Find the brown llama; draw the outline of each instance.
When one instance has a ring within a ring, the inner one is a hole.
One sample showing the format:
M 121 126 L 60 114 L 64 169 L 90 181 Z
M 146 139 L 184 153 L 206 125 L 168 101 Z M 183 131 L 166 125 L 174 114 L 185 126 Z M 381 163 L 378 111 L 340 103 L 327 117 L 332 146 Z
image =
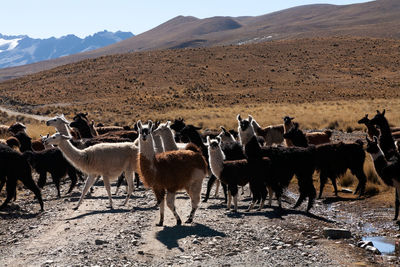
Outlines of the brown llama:
M 175 195 L 178 190 L 185 189 L 191 200 L 192 209 L 186 223 L 192 222 L 199 203 L 203 178 L 207 175 L 207 163 L 200 150 L 194 145 L 188 150 L 182 150 L 170 151 L 156 154 L 154 150 L 153 139 L 151 131 L 147 132 L 143 130 L 141 122 L 138 120 L 139 138 L 139 148 L 138 165 L 140 178 L 145 186 L 151 188 L 155 194 L 157 202 L 160 206 L 160 219 L 156 226 L 162 226 L 164 221 L 164 211 L 165 195 L 167 204 L 175 217 L 179 226 L 182 222 L 175 208 Z

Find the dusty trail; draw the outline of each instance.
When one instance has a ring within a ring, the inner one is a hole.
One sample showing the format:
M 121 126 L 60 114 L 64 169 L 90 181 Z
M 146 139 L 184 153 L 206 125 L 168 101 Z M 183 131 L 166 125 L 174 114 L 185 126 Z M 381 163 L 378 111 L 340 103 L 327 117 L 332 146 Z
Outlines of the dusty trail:
M 370 265 L 394 264 L 393 259 L 386 257 L 372 255 L 354 246 L 366 229 L 380 235 L 384 232 L 393 236 L 398 228 L 391 220 L 393 209 L 375 208 L 362 200 L 355 200 L 346 194 L 341 194 L 343 199 L 329 197 L 324 200 L 318 200 L 310 215 L 304 212 L 304 204 L 297 210 L 291 209 L 297 194 L 290 193 L 283 204 L 286 209 L 282 214 L 270 206 L 259 212 L 244 213 L 249 201 L 246 193 L 239 202 L 239 210 L 237 214 L 226 211 L 221 199 L 211 198 L 208 203 L 202 203 L 195 217 L 195 224 L 189 225 L 175 226 L 175 220 L 171 212 L 166 208 L 165 227 L 155 227 L 159 214 L 152 191 L 141 189 L 135 191 L 126 207 L 118 206 L 124 201 L 124 192 L 113 198 L 114 210 L 107 209 L 108 199 L 103 185 L 96 186 L 93 195 L 86 198 L 77 212 L 72 210 L 80 195 L 82 187 L 74 190 L 72 196 L 64 196 L 57 200 L 54 185 L 48 184 L 43 191 L 46 212 L 37 214 L 38 205 L 29 192 L 20 194 L 16 202 L 8 210 L 0 212 L 0 266 L 80 266 L 97 265 L 134 266 L 151 265 L 155 266 L 182 265 L 209 265 L 255 266 L 268 265 L 303 266 L 308 265 L 333 266 L 363 263 Z M 352 231 L 354 239 L 332 241 L 323 237 L 322 230 L 324 226 L 333 227 L 345 227 Z M 177 194 L 176 207 L 182 219 L 186 219 L 190 211 L 190 202 L 186 194 Z M 64 194 L 68 187 L 69 181 L 62 186 Z M 297 193 L 297 185 L 290 190 Z M 331 195 L 327 188 L 327 195 Z

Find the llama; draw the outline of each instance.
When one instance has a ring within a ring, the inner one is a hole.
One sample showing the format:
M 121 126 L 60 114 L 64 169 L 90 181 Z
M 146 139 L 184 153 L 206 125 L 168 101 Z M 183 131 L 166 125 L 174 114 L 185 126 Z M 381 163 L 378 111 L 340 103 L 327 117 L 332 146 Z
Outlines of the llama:
M 222 126 L 220 126 L 221 130 L 222 130 L 217 137 L 220 141 L 220 145 L 223 152 L 226 160 L 235 160 L 246 159 L 246 157 L 244 154 L 242 145 L 237 141 L 236 140 L 233 135 Z M 244 189 L 242 186 L 242 190 L 241 194 L 244 194 Z M 218 185 L 217 183 L 216 194 L 218 191 Z M 250 197 L 251 195 L 251 190 L 250 192 Z M 209 191 L 211 188 L 210 189 L 207 188 Z
M 15 199 L 16 192 L 17 180 L 20 180 L 24 185 L 27 188 L 33 192 L 38 200 L 42 211 L 43 211 L 43 202 L 40 190 L 37 186 L 32 178 L 31 169 L 26 159 L 22 157 L 20 153 L 5 145 L 0 144 L 0 179 L 6 179 L 6 186 L 7 196 L 5 200 L 0 207 L 0 210 L 4 209 L 14 196 Z
M 325 130 L 322 132 L 310 132 L 305 134 L 307 139 L 308 143 L 313 145 L 317 145 L 329 143 L 331 142 L 330 137 L 331 139 L 332 131 L 330 130 Z
M 19 148 L 22 153 L 26 151 L 41 151 L 45 149 L 45 147 L 41 140 L 36 140 L 32 141 L 32 138 L 28 136 L 25 132 L 19 132 L 13 136 L 16 138 L 17 138 L 20 144 L 20 146 Z
M 72 191 L 75 186 L 77 182 L 77 176 L 75 168 L 65 159 L 61 151 L 57 148 L 50 148 L 39 152 L 27 151 L 23 152 L 23 157 L 26 158 L 29 163 L 36 171 L 39 175 L 39 179 L 37 183 L 40 188 L 43 188 L 46 182 L 47 171 L 51 174 L 52 178 L 57 190 L 57 195 L 59 199 L 61 197 L 60 190 L 60 181 L 67 173 L 71 180 L 71 184 L 69 189 L 68 194 Z
M 391 131 L 387 120 L 385 117 L 385 108 L 382 113 L 378 110 L 377 109 L 377 114 L 370 120 L 371 124 L 378 126 L 380 130 L 379 143 L 380 147 L 382 150 L 385 156 L 388 160 L 395 156 L 399 158 L 399 154 L 397 151 Z
M 395 195 L 395 215 L 394 220 L 397 220 L 399 212 L 399 208 L 400 202 L 399 198 L 400 194 L 400 163 L 398 158 L 394 158 L 390 161 L 387 160 L 382 150 L 378 144 L 378 140 L 375 135 L 372 141 L 367 138 L 367 151 L 371 156 L 374 163 L 374 167 L 377 173 L 387 186 L 394 186 L 396 190 Z
M 296 208 L 308 197 L 307 213 L 312 207 L 315 199 L 316 193 L 313 183 L 312 176 L 315 169 L 313 154 L 313 148 L 287 147 L 260 147 L 256 139 L 251 116 L 246 120 L 243 120 L 238 114 L 237 118 L 239 126 L 238 125 L 239 136 L 248 160 L 259 160 L 264 157 L 269 157 L 271 161 L 271 169 L 270 173 L 273 181 L 279 185 L 281 189 L 286 188 L 289 184 L 293 176 L 296 175 L 298 180 L 300 195 L 294 207 Z
M 6 139 L 0 139 L 0 143 L 6 145 L 7 145 L 12 148 L 15 149 L 19 149 L 20 145 L 20 143 L 17 138 L 13 137 L 9 137 Z
M 207 146 L 205 146 L 199 133 L 198 132 L 199 128 L 192 125 L 186 125 L 180 132 L 182 137 L 189 140 L 201 149 L 203 155 L 207 161 L 208 167 L 209 165 L 208 159 L 209 160 L 208 150 Z M 211 173 L 207 185 L 207 189 L 206 194 L 203 200 L 203 202 L 207 202 L 210 194 L 211 189 L 214 183 L 217 179 L 213 173 L 212 173 L 209 168 L 209 173 Z M 227 201 L 227 188 L 225 184 L 222 184 L 225 198 L 225 204 Z
M 99 144 L 80 150 L 74 147 L 69 141 L 71 137 L 56 133 L 45 140 L 45 144 L 50 144 L 57 145 L 62 152 L 65 158 L 76 168 L 89 175 L 81 196 L 77 205 L 74 209 L 78 209 L 85 195 L 94 182 L 96 177 L 99 175 L 103 177 L 104 185 L 107 191 L 110 207 L 112 209 L 112 201 L 110 189 L 110 180 L 118 177 L 123 171 L 127 177 L 128 189 L 127 196 L 123 205 L 127 203 L 133 191 L 133 174 L 136 169 L 137 161 L 138 148 L 131 143 L 105 143 Z
M 138 120 L 139 136 L 139 150 L 138 163 L 140 177 L 145 186 L 153 189 L 158 203 L 160 206 L 160 219 L 156 226 L 162 226 L 164 221 L 164 203 L 166 194 L 166 199 L 167 205 L 175 216 L 178 226 L 182 223 L 180 218 L 175 209 L 174 201 L 176 192 L 183 189 L 189 194 L 191 201 L 192 209 L 186 223 L 191 223 L 197 209 L 200 199 L 201 188 L 202 182 L 207 173 L 207 163 L 201 152 L 197 147 L 193 145 L 190 150 L 184 150 L 170 151 L 158 154 L 155 154 L 152 135 L 151 132 L 148 134 L 142 130 L 142 124 Z
M 319 198 L 321 198 L 324 186 L 326 183 L 328 178 L 331 180 L 336 196 L 338 196 L 338 192 L 336 183 L 336 179 L 345 174 L 348 169 L 358 178 L 359 182 L 356 189 L 355 194 L 359 192 L 359 196 L 363 195 L 364 193 L 366 182 L 366 176 L 363 169 L 365 158 L 365 153 L 363 149 L 363 144 L 361 140 L 357 140 L 356 142 L 347 144 L 342 142 L 333 144 L 323 144 L 315 146 L 315 160 L 316 168 L 320 173 L 320 187 Z M 296 122 L 293 128 L 283 135 L 284 137 L 291 140 L 295 146 L 302 147 L 309 147 L 308 141 L 304 133 L 298 128 L 298 124 Z
M 373 125 L 368 117 L 368 114 L 364 114 L 366 115 L 358 121 L 358 124 L 365 124 L 365 125 L 367 128 L 367 133 L 370 138 L 373 139 L 374 135 L 375 136 L 379 137 L 380 135 L 380 131 Z
M 18 133 L 19 132 L 25 132 L 26 134 L 26 126 L 23 124 L 19 122 L 17 122 L 15 123 L 10 126 L 9 125 L 8 131 L 12 133 L 14 135 Z
M 263 137 L 266 146 L 270 146 L 274 144 L 280 144 L 284 141 L 283 136 L 284 130 L 284 126 L 282 125 L 273 125 L 262 128 L 253 118 L 252 122 L 252 126 L 254 129 L 256 135 Z
M 286 116 L 283 118 L 284 124 L 283 123 L 284 129 L 284 133 L 287 133 L 293 126 L 293 122 L 294 117 Z M 293 146 L 293 144 L 290 139 L 284 139 L 285 141 L 286 146 L 289 147 Z
M 237 160 L 225 160 L 225 155 L 222 150 L 220 144 L 220 140 L 212 140 L 211 142 L 209 137 L 207 137 L 208 150 L 210 166 L 213 173 L 220 181 L 228 186 L 228 196 L 227 209 L 230 210 L 233 196 L 234 201 L 234 211 L 237 212 L 237 204 L 238 186 L 243 186 L 250 182 L 250 188 L 253 193 L 253 199 L 247 211 L 251 211 L 250 210 L 258 200 L 260 203 L 258 210 L 262 209 L 266 197 L 267 191 L 266 193 L 265 181 L 270 171 L 270 167 L 271 163 L 269 158 L 264 158 L 256 164 L 254 161 L 249 161 L 245 159 Z

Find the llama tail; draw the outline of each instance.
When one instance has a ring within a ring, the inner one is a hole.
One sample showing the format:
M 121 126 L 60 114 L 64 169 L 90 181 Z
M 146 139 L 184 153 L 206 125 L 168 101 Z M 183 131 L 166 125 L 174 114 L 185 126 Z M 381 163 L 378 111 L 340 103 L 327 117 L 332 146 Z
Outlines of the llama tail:
M 332 131 L 330 130 L 326 130 L 324 131 L 329 138 L 332 136 Z
M 193 143 L 190 143 L 186 145 L 185 150 L 190 150 L 197 153 L 202 153 L 201 149 Z

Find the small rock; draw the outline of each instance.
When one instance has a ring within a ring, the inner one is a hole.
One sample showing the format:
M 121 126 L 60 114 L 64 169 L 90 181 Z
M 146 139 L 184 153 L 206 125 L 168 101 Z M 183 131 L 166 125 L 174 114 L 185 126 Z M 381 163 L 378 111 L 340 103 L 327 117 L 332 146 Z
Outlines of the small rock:
M 104 240 L 96 239 L 95 242 L 96 245 L 101 245 L 109 243 L 109 242 Z
M 237 252 L 230 252 L 224 255 L 228 257 L 237 255 Z
M 200 241 L 198 239 L 194 239 L 192 242 L 192 244 L 200 244 Z
M 139 250 L 137 253 L 140 255 L 144 255 L 144 251 Z
M 346 188 L 342 188 L 341 192 L 344 193 L 349 193 L 350 194 L 354 192 L 350 189 Z
M 381 255 L 381 253 L 376 247 L 370 246 L 366 246 L 365 248 L 366 250 L 371 252 L 377 255 Z
M 336 239 L 347 238 L 351 238 L 351 233 L 350 231 L 346 229 L 332 228 L 324 228 L 323 231 L 324 236 L 327 238 Z
M 264 247 L 260 250 L 265 251 L 270 250 L 270 247 Z

